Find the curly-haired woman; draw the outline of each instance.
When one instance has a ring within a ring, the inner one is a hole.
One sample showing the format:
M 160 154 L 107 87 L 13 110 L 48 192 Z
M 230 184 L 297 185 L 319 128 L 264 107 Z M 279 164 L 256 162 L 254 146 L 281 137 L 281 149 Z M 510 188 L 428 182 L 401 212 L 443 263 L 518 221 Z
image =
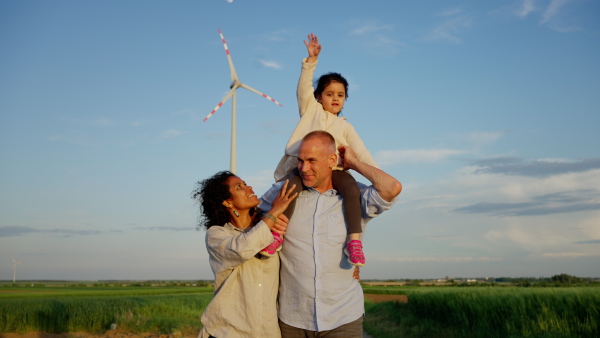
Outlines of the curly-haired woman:
M 198 183 L 191 196 L 199 202 L 202 214 L 199 226 L 206 227 L 206 244 L 211 268 L 215 276 L 215 289 L 214 296 L 201 317 L 203 328 L 197 337 L 280 337 L 276 303 L 279 281 L 279 257 L 274 251 L 272 256 L 261 251 L 275 241 L 273 232 L 283 234 L 287 225 L 287 218 L 282 213 L 298 194 L 293 192 L 294 185 L 288 189 L 286 182 L 281 189 L 271 208 L 267 213 L 259 214 L 255 207 L 259 204 L 259 199 L 254 193 L 252 187 L 229 171 L 222 171 Z

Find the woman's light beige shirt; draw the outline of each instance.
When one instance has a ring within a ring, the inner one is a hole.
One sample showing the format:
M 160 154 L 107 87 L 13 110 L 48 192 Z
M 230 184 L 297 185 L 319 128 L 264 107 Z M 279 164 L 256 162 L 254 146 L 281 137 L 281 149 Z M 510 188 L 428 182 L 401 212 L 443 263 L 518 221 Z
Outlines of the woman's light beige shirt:
M 205 310 L 201 318 L 204 329 L 200 332 L 199 338 L 209 334 L 219 338 L 232 337 L 281 337 L 278 322 L 276 301 L 279 283 L 279 271 L 280 263 L 278 255 L 268 258 L 257 258 L 256 254 L 272 242 L 273 236 L 265 222 L 261 221 L 256 226 L 243 230 L 239 229 L 228 223 L 223 226 L 213 226 L 208 229 L 206 235 L 206 245 L 209 255 L 209 262 L 215 276 L 215 288 L 214 297 Z

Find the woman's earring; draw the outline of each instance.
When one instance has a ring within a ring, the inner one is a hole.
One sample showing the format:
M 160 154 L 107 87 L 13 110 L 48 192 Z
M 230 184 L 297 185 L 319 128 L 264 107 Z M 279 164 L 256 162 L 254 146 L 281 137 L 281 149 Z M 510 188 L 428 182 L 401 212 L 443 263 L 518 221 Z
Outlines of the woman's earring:
M 233 210 L 234 215 L 237 217 L 239 217 L 240 216 L 238 212 L 235 210 Z

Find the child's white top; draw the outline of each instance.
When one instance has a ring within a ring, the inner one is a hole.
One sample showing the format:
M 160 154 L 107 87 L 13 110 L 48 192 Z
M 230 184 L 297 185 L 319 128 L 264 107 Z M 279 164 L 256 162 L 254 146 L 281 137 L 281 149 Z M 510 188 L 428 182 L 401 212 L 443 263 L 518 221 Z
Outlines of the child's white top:
M 336 148 L 341 145 L 346 146 L 350 146 L 357 156 L 359 160 L 372 166 L 379 168 L 352 125 L 348 122 L 346 118 L 331 113 L 324 110 L 322 106 L 314 97 L 314 89 L 312 85 L 313 76 L 318 62 L 312 63 L 306 63 L 306 57 L 302 62 L 302 69 L 297 90 L 297 96 L 300 119 L 286 146 L 284 155 L 277 167 L 274 174 L 275 180 L 279 180 L 284 177 L 292 170 L 297 167 L 297 157 L 301 140 L 307 133 L 317 130 L 323 130 L 328 132 L 334 137 L 336 144 Z M 338 170 L 342 170 L 341 159 L 338 152 L 338 165 L 333 169 Z

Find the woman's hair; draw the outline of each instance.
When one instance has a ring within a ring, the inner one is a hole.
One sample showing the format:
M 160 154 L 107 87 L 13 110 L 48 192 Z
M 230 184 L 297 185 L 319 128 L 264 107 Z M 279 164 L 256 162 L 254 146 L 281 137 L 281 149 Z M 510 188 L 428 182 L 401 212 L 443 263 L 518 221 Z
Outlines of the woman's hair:
M 335 82 L 341 83 L 345 89 L 345 98 L 348 99 L 348 83 L 346 79 L 342 75 L 338 73 L 331 72 L 321 76 L 316 82 L 314 93 L 314 97 L 318 99 L 317 96 L 322 94 L 325 89 L 330 83 Z
M 229 220 L 229 214 L 226 207 L 221 203 L 225 200 L 229 199 L 231 196 L 228 185 L 226 183 L 229 178 L 235 175 L 229 171 L 220 171 L 211 177 L 196 183 L 196 187 L 192 192 L 192 199 L 196 200 L 200 205 L 201 214 L 198 218 L 197 230 L 203 227 L 207 229 L 214 225 L 224 226 Z

